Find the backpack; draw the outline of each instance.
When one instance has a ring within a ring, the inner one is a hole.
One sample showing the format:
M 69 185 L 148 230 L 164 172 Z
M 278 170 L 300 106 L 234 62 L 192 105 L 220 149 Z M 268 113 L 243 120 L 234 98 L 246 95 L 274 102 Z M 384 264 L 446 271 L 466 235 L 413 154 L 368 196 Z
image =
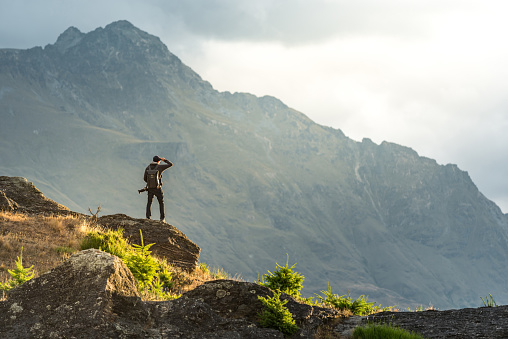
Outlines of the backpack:
M 159 171 L 155 169 L 147 169 L 147 188 L 150 189 L 157 189 L 161 187 L 161 183 Z

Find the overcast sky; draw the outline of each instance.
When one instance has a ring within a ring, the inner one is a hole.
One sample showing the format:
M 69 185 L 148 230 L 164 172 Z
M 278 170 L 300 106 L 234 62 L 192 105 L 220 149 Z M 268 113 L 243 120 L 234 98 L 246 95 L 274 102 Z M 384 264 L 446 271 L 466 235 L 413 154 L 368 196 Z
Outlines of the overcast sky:
M 506 42 L 508 30 L 508 1 L 500 0 L 241 0 L 0 0 L 0 48 L 27 48 L 52 44 L 67 27 L 74 26 L 85 33 L 118 20 L 128 20 L 139 28 L 159 37 L 174 54 L 220 91 L 247 92 L 258 96 L 271 95 L 280 99 L 289 106 L 306 114 L 317 123 L 341 129 L 350 138 L 359 141 L 366 137 L 379 144 L 384 140 L 411 147 L 421 155 L 435 159 L 441 164 L 453 163 L 468 172 L 482 193 L 508 213 L 508 46 Z

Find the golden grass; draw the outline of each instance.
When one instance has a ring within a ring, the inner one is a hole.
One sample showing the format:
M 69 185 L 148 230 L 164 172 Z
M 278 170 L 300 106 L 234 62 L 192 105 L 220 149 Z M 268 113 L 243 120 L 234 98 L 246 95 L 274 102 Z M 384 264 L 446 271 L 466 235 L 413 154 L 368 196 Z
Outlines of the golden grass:
M 23 247 L 23 267 L 34 266 L 35 278 L 49 270 L 59 265 L 72 254 L 80 250 L 80 244 L 87 233 L 93 230 L 105 231 L 100 227 L 91 223 L 89 218 L 83 217 L 54 215 L 56 216 L 32 215 L 0 211 L 0 282 L 5 282 L 11 278 L 7 271 L 15 268 L 15 262 Z M 226 271 L 203 269 L 201 265 L 193 272 L 189 273 L 171 265 L 167 265 L 172 273 L 172 279 L 174 283 L 173 294 L 180 294 L 193 289 L 207 281 L 228 278 L 236 280 L 242 280 L 239 276 L 230 278 Z M 149 295 L 145 299 L 150 300 Z M 2 296 L 0 293 L 0 301 Z
M 6 270 L 15 268 L 15 261 L 20 254 L 23 246 L 23 267 L 29 267 L 33 265 L 36 277 L 59 265 L 71 254 L 78 251 L 82 240 L 86 233 L 90 229 L 90 225 L 86 219 L 74 216 L 50 216 L 36 215 L 32 216 L 19 213 L 5 212 L 0 212 L 0 281 L 4 282 L 11 277 Z

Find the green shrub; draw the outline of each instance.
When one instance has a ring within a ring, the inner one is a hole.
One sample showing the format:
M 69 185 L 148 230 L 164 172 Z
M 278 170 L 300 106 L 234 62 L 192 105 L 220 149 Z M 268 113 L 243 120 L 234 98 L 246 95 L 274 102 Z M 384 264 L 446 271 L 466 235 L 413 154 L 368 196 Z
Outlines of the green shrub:
M 280 331 L 286 335 L 291 335 L 298 331 L 298 328 L 294 320 L 290 311 L 284 306 L 287 302 L 287 300 L 283 301 L 280 300 L 280 292 L 274 292 L 273 298 L 258 296 L 258 299 L 263 303 L 264 307 L 263 311 L 259 315 L 259 322 L 261 327 L 272 328 Z
M 119 229 L 117 230 L 108 230 L 104 232 L 98 230 L 94 230 L 87 234 L 87 236 L 82 240 L 81 245 L 81 249 L 83 250 L 91 248 L 95 248 L 119 257 L 119 258 L 123 259 L 133 250 L 128 242 L 123 236 L 123 229 Z
M 381 306 L 374 306 L 375 302 L 367 302 L 368 296 L 362 295 L 357 299 L 353 300 L 350 296 L 349 291 L 347 297 L 346 295 L 340 296 L 331 292 L 330 284 L 327 291 L 321 291 L 325 297 L 315 294 L 320 300 L 323 305 L 327 306 L 343 311 L 347 310 L 351 311 L 355 315 L 368 315 L 376 312 L 389 310 L 395 306 L 389 307 L 381 308 Z
M 157 277 L 161 284 L 164 289 L 173 289 L 174 285 L 173 281 L 172 280 L 172 272 L 169 272 L 167 266 L 164 261 L 159 261 L 159 266 L 158 277 Z
M 214 268 L 211 272 L 210 274 L 213 279 L 218 279 L 216 280 L 225 279 L 231 279 L 231 275 L 222 268 Z
M 179 298 L 182 295 L 176 294 L 171 293 L 166 290 L 164 284 L 159 277 L 155 277 L 150 285 L 145 288 L 141 290 L 141 294 L 151 299 L 160 300 L 171 300 Z
M 127 266 L 130 270 L 142 288 L 146 288 L 150 285 L 157 274 L 159 269 L 159 265 L 157 261 L 151 255 L 151 251 L 148 249 L 155 244 L 144 245 L 143 237 L 140 229 L 141 245 L 133 244 L 133 251 L 128 252 L 124 260 Z
M 159 298 L 164 300 L 173 299 L 179 296 L 167 292 L 173 288 L 172 273 L 168 271 L 169 266 L 164 260 L 160 260 L 155 257 L 151 256 L 150 247 L 155 244 L 144 245 L 144 242 L 141 230 L 140 229 L 141 245 L 134 244 L 130 245 L 128 241 L 123 237 L 123 230 L 119 229 L 115 231 L 109 230 L 104 232 L 97 230 L 90 232 L 84 239 L 81 244 L 81 249 L 95 248 L 119 257 L 126 265 L 132 273 L 138 284 L 141 294 L 155 298 Z
M 300 291 L 303 287 L 302 283 L 305 277 L 297 272 L 292 272 L 297 263 L 290 267 L 288 265 L 288 261 L 289 259 L 287 254 L 287 261 L 285 266 L 280 266 L 277 262 L 276 264 L 277 268 L 273 274 L 269 270 L 267 275 L 265 273 L 263 281 L 260 282 L 261 285 L 268 287 L 274 291 L 283 292 L 297 298 L 300 296 Z
M 28 268 L 23 268 L 22 258 L 22 254 L 23 248 L 21 248 L 21 252 L 16 261 L 15 262 L 17 267 L 13 270 L 7 270 L 11 277 L 12 278 L 5 283 L 0 283 L 0 290 L 4 291 L 8 291 L 16 287 L 33 278 L 35 274 L 33 271 L 33 265 Z
M 370 324 L 366 326 L 357 327 L 354 331 L 352 337 L 354 339 L 423 339 L 423 337 L 416 333 L 407 331 L 403 329 L 394 327 L 389 324 Z

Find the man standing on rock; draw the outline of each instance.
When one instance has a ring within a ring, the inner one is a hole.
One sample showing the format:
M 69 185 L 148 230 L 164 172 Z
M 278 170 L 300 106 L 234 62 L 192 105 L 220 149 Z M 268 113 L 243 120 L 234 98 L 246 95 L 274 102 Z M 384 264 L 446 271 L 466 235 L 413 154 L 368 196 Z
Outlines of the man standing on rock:
M 146 209 L 146 218 L 149 219 L 151 218 L 151 207 L 154 195 L 156 196 L 159 203 L 160 213 L 160 220 L 165 222 L 164 196 L 162 189 L 162 172 L 167 169 L 173 166 L 173 165 L 168 159 L 158 157 L 157 155 L 153 157 L 153 161 L 146 168 L 144 174 L 144 180 L 147 184 L 145 189 L 139 191 L 148 190 L 148 199 Z M 159 164 L 162 160 L 165 164 Z

